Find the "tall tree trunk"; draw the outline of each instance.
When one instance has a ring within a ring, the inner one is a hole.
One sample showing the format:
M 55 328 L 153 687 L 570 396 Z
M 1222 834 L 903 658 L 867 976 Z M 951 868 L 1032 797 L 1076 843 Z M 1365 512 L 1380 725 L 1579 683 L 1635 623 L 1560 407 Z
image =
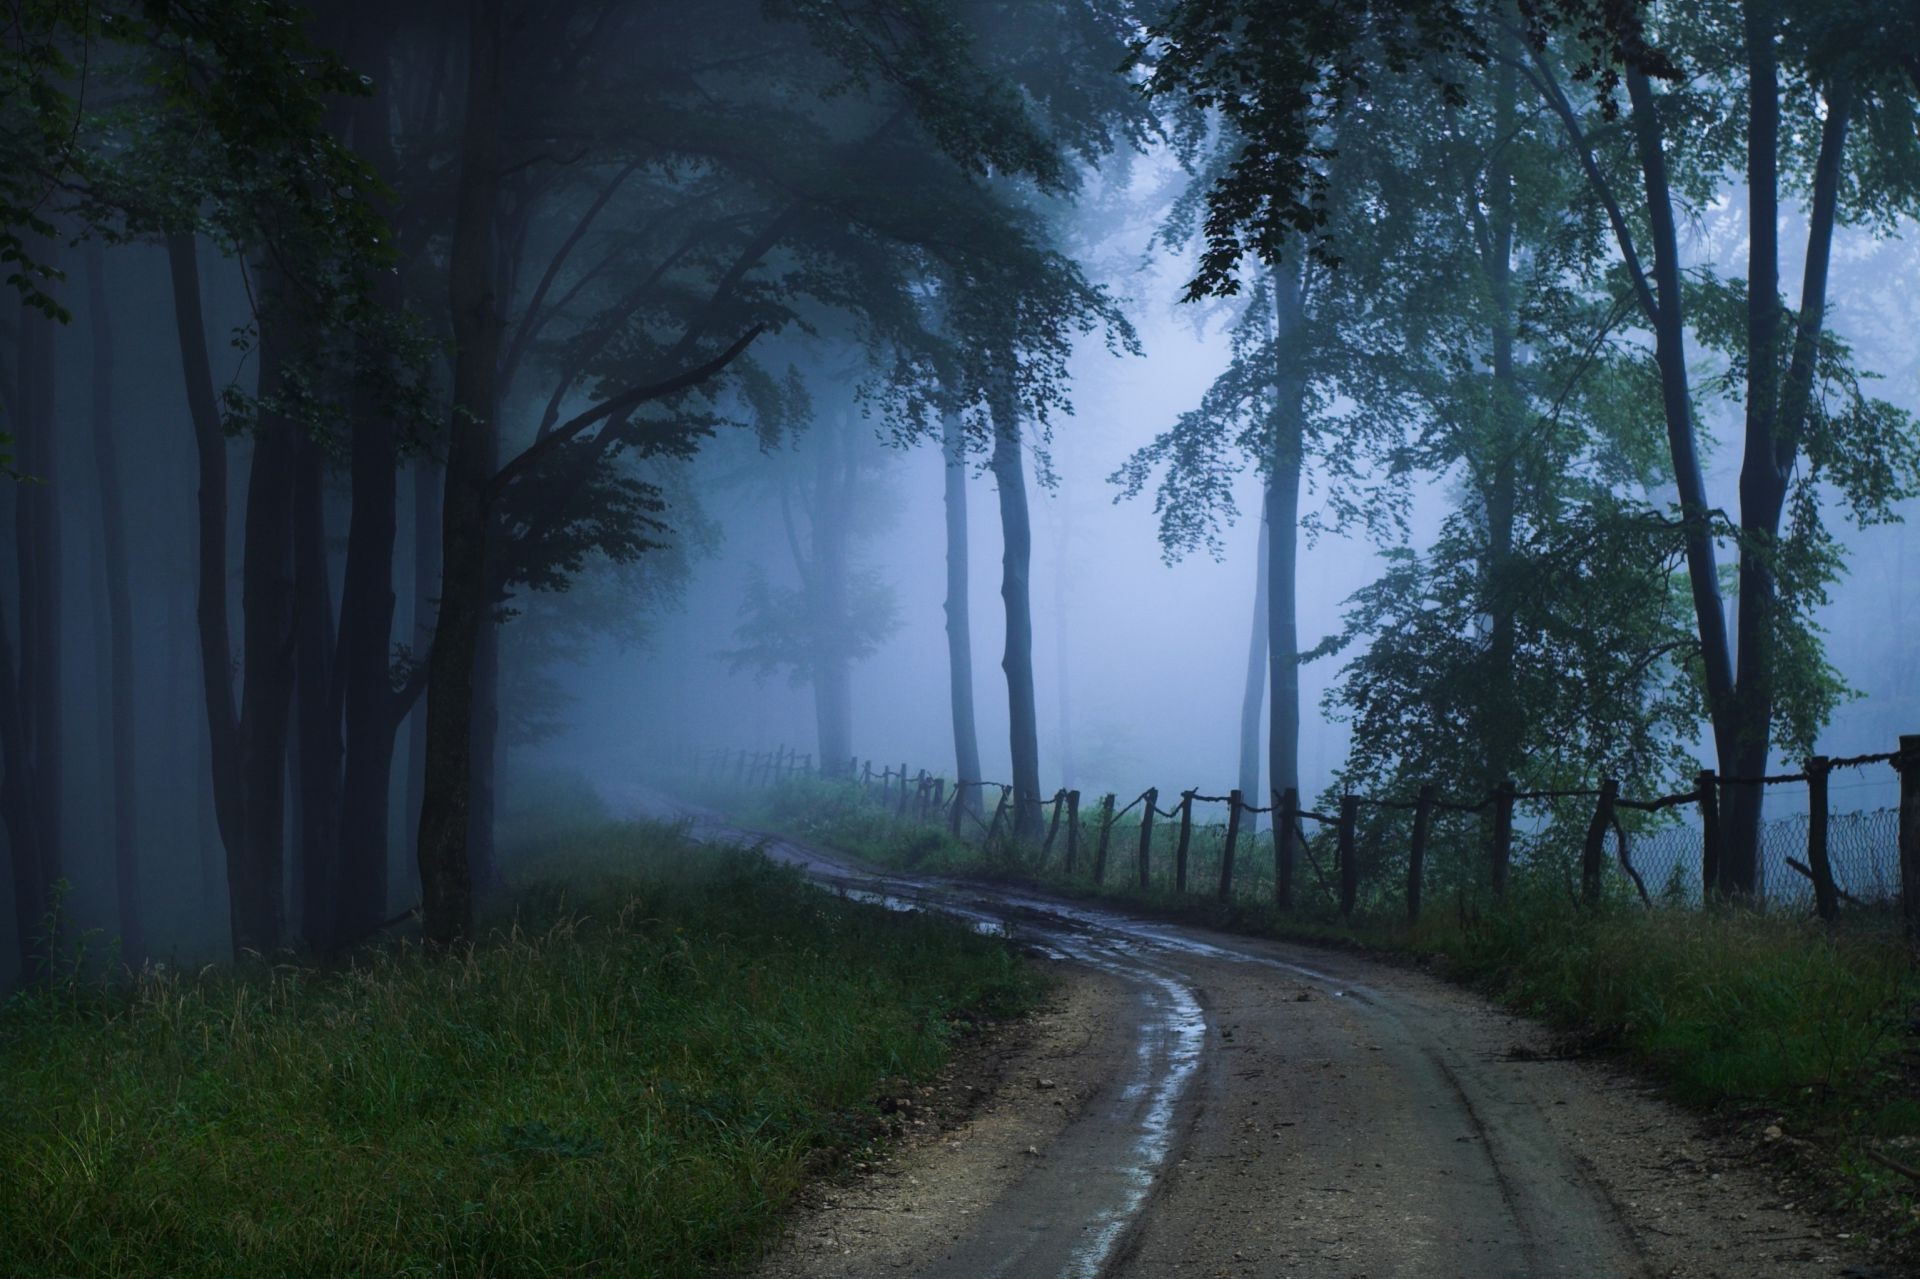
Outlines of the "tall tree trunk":
M 807 568 L 818 635 L 819 667 L 813 674 L 819 756 L 822 761 L 843 761 L 853 754 L 850 661 L 845 647 L 849 622 L 849 532 L 847 522 L 855 466 L 853 433 L 844 421 L 831 430 L 819 432 L 811 521 L 811 563 Z
M 1484 197 L 1488 210 L 1487 256 L 1483 268 L 1493 304 L 1492 358 L 1493 412 L 1481 473 L 1487 477 L 1483 494 L 1488 537 L 1482 588 L 1490 622 L 1482 749 L 1487 787 L 1497 786 L 1517 765 L 1516 747 L 1525 740 L 1525 708 L 1518 693 L 1516 670 L 1518 600 L 1511 579 L 1517 511 L 1517 468 L 1523 430 L 1523 400 L 1515 372 L 1516 310 L 1512 285 L 1512 264 L 1515 229 L 1511 148 L 1497 145 L 1490 161 Z M 1495 138 L 1512 137 L 1517 113 L 1517 37 L 1507 34 L 1507 56 L 1501 60 L 1496 89 Z
M 0 594 L 0 765 L 0 822 L 4 823 L 8 840 L 20 981 L 37 982 L 45 976 L 48 955 L 42 934 L 42 917 L 46 907 L 48 886 L 44 879 L 36 821 L 34 767 L 25 712 L 27 700 L 20 686 L 12 631 L 4 594 Z
M 474 667 L 472 705 L 472 773 L 468 831 L 468 860 L 474 890 L 484 892 L 495 886 L 498 876 L 495 837 L 503 747 L 500 714 L 500 642 L 502 621 L 490 606 L 477 638 Z
M 1253 804 L 1265 806 L 1259 781 L 1261 760 L 1260 733 L 1262 714 L 1266 702 L 1270 556 L 1270 534 L 1264 514 L 1259 531 L 1256 578 L 1240 721 L 1238 786 Z
M 115 359 L 112 323 L 104 275 L 103 250 L 98 239 L 89 239 L 84 246 L 91 336 L 92 440 L 96 482 L 99 493 L 110 656 L 107 696 L 110 713 L 109 749 L 111 758 L 114 857 L 117 913 L 122 958 L 137 967 L 146 951 L 141 911 L 140 870 L 135 764 L 136 741 L 133 636 L 125 508 L 115 436 L 111 381 Z
M 336 855 L 335 938 L 348 945 L 372 932 L 386 916 L 393 762 L 401 709 L 393 689 L 391 654 L 395 608 L 394 555 L 396 549 L 399 453 L 396 426 L 387 408 L 362 389 L 355 389 L 348 471 L 352 497 L 343 577 L 338 662 L 344 753 Z M 390 99 L 383 85 L 354 105 L 351 126 L 354 147 L 390 185 L 399 177 L 391 143 Z M 353 26 L 353 64 L 378 69 L 388 64 L 391 24 L 383 15 L 367 14 Z M 397 269 L 375 277 L 375 301 L 396 313 L 404 302 L 404 275 Z
M 968 518 L 966 482 L 967 468 L 963 423 L 957 410 L 948 409 L 943 416 L 944 499 L 946 543 L 946 631 L 949 661 L 951 714 L 960 802 L 976 814 L 981 810 L 980 787 L 963 784 L 981 780 L 973 690 L 970 623 Z
M 167 243 L 177 333 L 196 448 L 198 475 L 196 518 L 196 611 L 215 821 L 227 857 L 231 918 L 239 906 L 232 898 L 233 873 L 247 862 L 240 722 L 233 690 L 227 578 L 228 473 L 227 444 L 213 383 L 206 341 L 195 237 L 188 232 L 169 235 Z
M 991 468 L 996 480 L 1003 538 L 1002 595 L 1005 614 L 1005 645 L 1002 664 L 1008 687 L 1014 833 L 1019 838 L 1037 838 L 1043 826 L 1039 779 L 1036 696 L 1033 669 L 1030 585 L 1031 527 L 1025 483 L 1018 407 L 1009 378 L 1002 376 L 991 405 L 994 439 Z
M 1632 106 L 1631 124 L 1645 189 L 1650 239 L 1654 258 L 1651 313 L 1669 449 L 1681 509 L 1683 541 L 1699 640 L 1706 696 L 1720 773 L 1737 776 L 1735 689 L 1733 659 L 1719 583 L 1711 513 L 1697 452 L 1686 352 L 1680 259 L 1663 135 L 1650 83 L 1645 74 L 1631 69 L 1625 74 Z M 1741 851 L 1729 845 L 1723 847 L 1722 860 L 1758 855 L 1756 850 Z
M 228 878 L 234 951 L 272 954 L 285 943 L 284 875 L 288 750 L 295 668 L 294 484 L 298 426 L 283 416 L 267 412 L 261 416 L 249 472 L 242 565 L 242 629 L 244 658 L 240 718 L 243 838 L 239 857 L 229 850 Z M 283 317 L 265 322 L 259 350 L 262 392 L 272 393 L 296 349 L 297 335 Z
M 35 308 L 23 306 L 19 313 L 18 364 L 14 381 L 18 421 L 16 466 L 36 482 L 18 485 L 14 497 L 20 643 L 18 689 L 32 787 L 20 799 L 31 811 L 32 836 L 27 844 L 38 851 L 33 881 L 38 890 L 29 905 L 37 934 L 62 870 L 61 806 L 64 740 L 61 614 L 62 600 L 62 523 L 56 497 L 59 491 L 54 411 L 54 321 Z M 36 959 L 45 962 L 40 946 L 53 938 L 27 939 Z
M 340 704 L 335 681 L 336 643 L 326 539 L 324 492 L 326 461 L 321 445 L 303 432 L 294 442 L 294 589 L 296 740 L 297 864 L 301 894 L 301 934 L 308 947 L 323 953 L 332 950 L 338 935 L 338 851 L 341 816 L 341 760 Z
M 1271 690 L 1269 709 L 1269 789 L 1279 792 L 1299 788 L 1299 746 L 1300 708 L 1297 612 L 1297 556 L 1300 494 L 1305 455 L 1305 377 L 1297 345 L 1304 337 L 1305 322 L 1303 270 L 1296 255 L 1275 274 L 1275 408 L 1264 505 L 1268 546 L 1267 567 L 1267 649 Z
M 499 299 L 492 277 L 491 240 L 498 210 L 502 0 L 471 0 L 466 103 L 453 237 L 449 265 L 449 301 L 456 343 L 444 510 L 442 585 L 439 615 L 429 662 L 426 769 L 418 845 L 425 936 L 434 945 L 463 942 L 472 930 L 472 888 L 467 846 L 472 768 L 472 705 L 475 664 L 481 628 L 489 624 L 490 596 L 485 548 L 490 525 L 487 497 L 497 436 L 495 383 L 503 334 Z
M 426 662 L 437 620 L 441 570 L 440 534 L 445 470 L 429 455 L 423 455 L 414 462 L 412 490 L 412 584 L 410 648 L 415 661 Z M 418 698 L 407 712 L 409 741 L 406 830 L 417 831 L 423 804 L 426 754 L 426 699 Z

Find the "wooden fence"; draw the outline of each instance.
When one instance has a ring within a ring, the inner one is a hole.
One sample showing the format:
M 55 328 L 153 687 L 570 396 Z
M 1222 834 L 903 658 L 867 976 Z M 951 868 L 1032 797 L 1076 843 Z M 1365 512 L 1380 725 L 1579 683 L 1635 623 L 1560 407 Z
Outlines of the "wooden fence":
M 1704 901 L 1731 896 L 1722 852 L 1721 795 L 1728 787 L 1805 784 L 1808 803 L 1805 861 L 1787 857 L 1786 865 L 1811 883 L 1818 917 L 1832 922 L 1851 898 L 1835 880 L 1829 845 L 1828 781 L 1836 771 L 1891 764 L 1900 778 L 1897 855 L 1899 909 L 1909 936 L 1920 936 L 1920 735 L 1902 735 L 1896 751 L 1839 758 L 1814 756 L 1797 772 L 1757 777 L 1723 777 L 1702 769 L 1691 790 L 1644 799 L 1624 796 L 1615 777 L 1591 789 L 1520 791 L 1509 780 L 1473 802 L 1445 800 L 1431 783 L 1404 800 L 1343 794 L 1333 814 L 1306 809 L 1292 788 L 1272 796 L 1269 806 L 1254 805 L 1238 788 L 1217 796 L 1186 789 L 1169 809 L 1161 807 L 1159 789 L 1150 787 L 1121 808 L 1113 792 L 1099 797 L 1092 825 L 1091 875 L 1098 885 L 1108 879 L 1116 829 L 1137 808 L 1133 872 L 1141 889 L 1155 885 L 1155 822 L 1176 823 L 1167 886 L 1182 894 L 1194 890 L 1195 804 L 1227 805 L 1218 860 L 1201 889 L 1229 901 L 1244 870 L 1242 815 L 1272 814 L 1270 895 L 1279 909 L 1293 909 L 1302 858 L 1343 916 L 1352 916 L 1360 893 L 1359 819 L 1363 807 L 1410 814 L 1404 904 L 1410 923 L 1420 916 L 1436 817 L 1443 813 L 1474 815 L 1485 824 L 1486 879 L 1495 898 L 1505 895 L 1513 853 L 1516 806 L 1521 802 L 1576 801 L 1592 805 L 1580 846 L 1578 899 L 1587 907 L 1600 903 L 1610 860 L 1649 906 L 1653 898 L 1633 861 L 1621 811 L 1653 812 L 1692 806 L 1701 826 L 1701 877 Z M 829 773 L 854 785 L 895 818 L 942 825 L 956 838 L 978 831 L 987 843 L 1011 839 L 1011 786 L 994 781 L 950 781 L 930 772 L 853 759 Z M 714 749 L 694 762 L 701 773 L 745 785 L 767 785 L 787 778 L 820 775 L 812 759 L 782 747 L 770 753 Z M 1045 803 L 1052 809 L 1038 851 L 1043 863 L 1052 857 L 1064 828 L 1063 869 L 1080 874 L 1083 855 L 1082 792 L 1063 788 Z M 1311 821 L 1335 843 L 1330 876 L 1314 856 L 1305 825 Z M 989 790 L 999 792 L 990 817 L 968 795 Z

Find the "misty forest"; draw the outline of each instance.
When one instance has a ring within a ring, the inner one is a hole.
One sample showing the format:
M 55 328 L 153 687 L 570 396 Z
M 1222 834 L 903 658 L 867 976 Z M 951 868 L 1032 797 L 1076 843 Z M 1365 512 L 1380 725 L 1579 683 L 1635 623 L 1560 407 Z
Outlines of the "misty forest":
M 1902 0 L 460 0 L 13 0 L 0 47 L 0 1268 L 24 1275 L 1340 1275 L 1891 1274 L 1920 1258 L 1920 550 L 1920 9 Z

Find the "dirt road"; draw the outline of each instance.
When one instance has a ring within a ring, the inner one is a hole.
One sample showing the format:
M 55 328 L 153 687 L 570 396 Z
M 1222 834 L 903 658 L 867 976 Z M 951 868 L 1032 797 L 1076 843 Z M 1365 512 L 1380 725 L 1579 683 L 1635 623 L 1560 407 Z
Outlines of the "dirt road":
M 898 1274 L 964 1279 L 992 1276 L 1685 1276 L 1876 1275 L 1851 1242 L 1626 1074 L 1558 1056 L 1541 1030 L 1448 983 L 1353 956 L 1145 921 L 1028 892 L 959 881 L 876 874 L 792 841 L 737 830 L 682 809 L 708 836 L 757 842 L 822 882 L 893 905 L 940 909 L 1014 936 L 1060 967 L 1063 992 L 998 1071 L 992 1095 L 951 1130 L 925 1134 L 896 1160 L 820 1195 L 764 1270 L 767 1279 Z

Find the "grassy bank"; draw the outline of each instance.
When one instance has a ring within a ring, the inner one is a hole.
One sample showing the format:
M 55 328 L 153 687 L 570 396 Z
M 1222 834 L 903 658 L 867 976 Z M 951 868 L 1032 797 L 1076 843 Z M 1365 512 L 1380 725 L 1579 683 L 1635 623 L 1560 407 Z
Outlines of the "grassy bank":
M 604 825 L 519 841 L 516 882 L 486 941 L 464 958 L 431 957 L 402 942 L 373 950 L 334 970 L 294 964 L 150 976 L 129 987 L 74 981 L 10 1000 L 0 1012 L 0 1250 L 8 1275 L 155 1276 L 705 1274 L 751 1258 L 802 1178 L 871 1128 L 867 1103 L 884 1079 L 931 1075 L 972 1013 L 1012 1013 L 1032 997 L 1036 980 L 1007 947 L 946 921 L 842 902 L 752 854 L 703 848 L 665 825 Z
M 1303 910 L 1281 913 L 1253 893 L 1225 903 L 1206 890 L 1177 895 L 1160 878 L 1143 890 L 1134 878 L 1137 826 L 1114 833 L 1107 884 L 1091 882 L 1089 850 L 1082 847 L 1079 874 L 1065 874 L 1058 845 L 1047 861 L 1004 847 L 987 852 L 918 823 L 898 821 L 845 786 L 801 781 L 732 796 L 748 817 L 886 865 L 1018 879 L 1067 894 L 1113 901 L 1147 913 L 1243 932 L 1442 959 L 1446 969 L 1595 1046 L 1624 1052 L 1691 1106 L 1744 1116 L 1818 1142 L 1845 1195 L 1899 1208 L 1906 1224 L 1915 1182 L 1864 1155 L 1874 1148 L 1910 1165 L 1920 1164 L 1920 1043 L 1914 1030 L 1920 983 L 1907 948 L 1884 930 L 1831 931 L 1798 916 L 1747 911 L 1648 910 L 1623 896 L 1592 912 L 1574 908 L 1559 875 L 1517 871 L 1506 903 L 1459 910 L 1452 896 L 1437 894 L 1417 928 L 1408 928 L 1402 907 L 1378 903 L 1346 922 L 1309 886 Z

